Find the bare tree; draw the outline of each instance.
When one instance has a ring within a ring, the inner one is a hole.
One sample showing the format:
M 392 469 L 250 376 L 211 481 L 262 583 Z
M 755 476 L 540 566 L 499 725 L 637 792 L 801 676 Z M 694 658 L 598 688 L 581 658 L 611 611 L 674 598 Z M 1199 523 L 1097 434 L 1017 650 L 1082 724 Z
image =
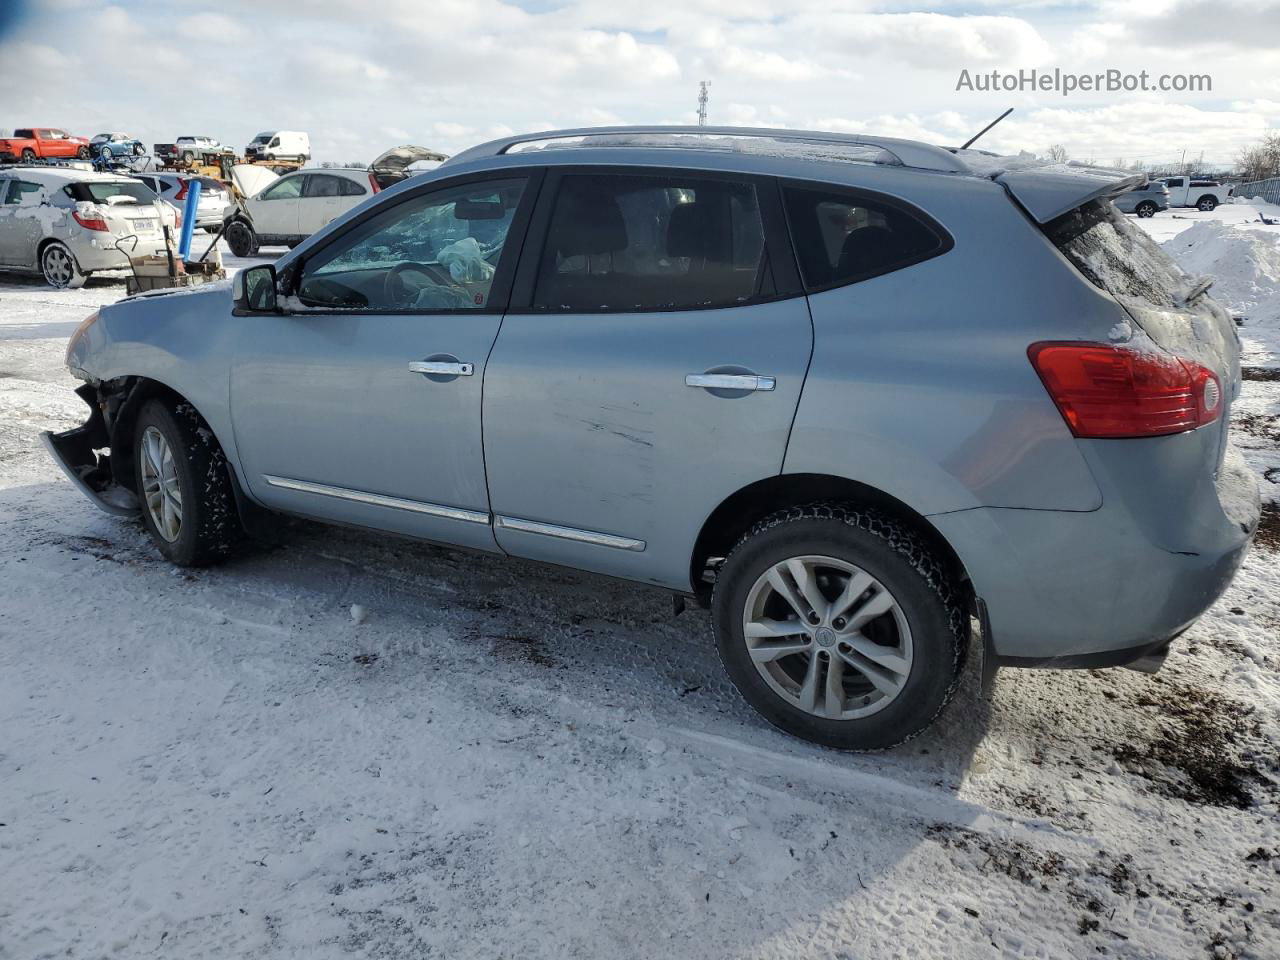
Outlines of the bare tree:
M 1246 182 L 1271 178 L 1280 176 L 1280 132 L 1273 132 L 1264 137 L 1259 143 L 1241 150 L 1236 162 L 1241 176 Z
M 1056 163 L 1064 163 L 1070 158 L 1066 149 L 1062 144 L 1054 144 L 1049 147 L 1046 156 L 1049 161 Z

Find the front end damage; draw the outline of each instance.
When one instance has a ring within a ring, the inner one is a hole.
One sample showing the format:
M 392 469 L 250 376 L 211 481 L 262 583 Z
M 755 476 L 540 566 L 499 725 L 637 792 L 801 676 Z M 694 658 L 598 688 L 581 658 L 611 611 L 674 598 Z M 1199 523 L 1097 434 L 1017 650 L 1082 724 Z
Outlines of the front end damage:
M 60 433 L 42 432 L 41 439 L 50 454 L 72 483 L 104 511 L 115 516 L 131 518 L 138 516 L 140 507 L 137 497 L 114 468 L 111 453 L 112 428 L 129 402 L 131 384 L 126 380 L 96 385 L 87 383 L 75 391 L 91 409 L 90 417 L 82 426 Z

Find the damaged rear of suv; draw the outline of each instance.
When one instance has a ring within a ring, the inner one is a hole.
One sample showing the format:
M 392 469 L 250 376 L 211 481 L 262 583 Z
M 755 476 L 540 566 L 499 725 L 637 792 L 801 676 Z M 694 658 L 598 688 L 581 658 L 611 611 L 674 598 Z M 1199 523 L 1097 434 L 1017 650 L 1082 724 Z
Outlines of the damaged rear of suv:
M 93 413 L 86 426 L 44 439 L 72 481 L 107 511 L 141 518 L 162 554 L 180 565 L 215 561 L 269 513 L 293 514 L 593 571 L 668 589 L 708 607 L 719 656 L 738 689 L 768 720 L 794 735 L 840 748 L 881 749 L 920 733 L 948 704 L 974 636 L 988 666 L 1158 667 L 1170 643 L 1222 594 L 1247 549 L 1260 512 L 1256 484 L 1227 440 L 1228 413 L 1241 379 L 1231 318 L 1108 202 L 1136 182 L 1123 172 L 1027 164 L 888 138 L 726 128 L 613 128 L 515 136 L 479 146 L 370 198 L 277 260 L 239 272 L 232 287 L 133 298 L 103 309 L 72 336 L 67 360 Z

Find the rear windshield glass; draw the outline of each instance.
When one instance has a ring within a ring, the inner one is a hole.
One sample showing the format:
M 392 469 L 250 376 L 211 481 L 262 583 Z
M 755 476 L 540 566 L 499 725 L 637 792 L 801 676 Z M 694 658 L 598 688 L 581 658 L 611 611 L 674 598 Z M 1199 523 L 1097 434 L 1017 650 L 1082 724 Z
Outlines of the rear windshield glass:
M 96 182 L 80 182 L 71 184 L 66 187 L 67 194 L 75 201 L 103 202 L 112 197 L 122 196 L 130 198 L 138 203 L 152 203 L 156 197 L 155 193 L 141 183 L 129 181 L 100 181 Z
M 1120 298 L 1130 298 L 1161 308 L 1175 308 L 1181 306 L 1179 298 L 1186 290 L 1189 281 L 1171 258 L 1144 232 L 1135 226 L 1108 201 L 1098 200 L 1086 204 L 1050 222 L 1044 230 L 1060 251 L 1096 286 Z

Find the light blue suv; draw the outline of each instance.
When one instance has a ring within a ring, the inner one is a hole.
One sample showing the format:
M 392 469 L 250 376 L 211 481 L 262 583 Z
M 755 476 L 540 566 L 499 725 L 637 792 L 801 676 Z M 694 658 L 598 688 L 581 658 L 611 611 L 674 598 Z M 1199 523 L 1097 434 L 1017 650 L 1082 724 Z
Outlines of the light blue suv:
M 507 138 L 474 148 L 361 204 L 273 264 L 241 270 L 232 287 L 131 298 L 92 315 L 71 338 L 67 361 L 92 412 L 84 427 L 44 439 L 73 482 L 109 512 L 140 517 L 162 553 L 180 566 L 214 562 L 279 512 L 580 568 L 668 589 L 708 606 L 724 667 L 747 699 L 770 721 L 799 737 L 842 748 L 884 748 L 920 732 L 951 698 L 972 634 L 981 638 L 987 666 L 1157 667 L 1169 645 L 1227 588 L 1258 522 L 1258 488 L 1227 439 L 1228 408 L 1239 388 L 1238 344 L 1230 317 L 1108 202 L 1135 182 L 1118 171 L 1037 169 L 908 141 L 792 131 L 658 127 L 564 131 Z

